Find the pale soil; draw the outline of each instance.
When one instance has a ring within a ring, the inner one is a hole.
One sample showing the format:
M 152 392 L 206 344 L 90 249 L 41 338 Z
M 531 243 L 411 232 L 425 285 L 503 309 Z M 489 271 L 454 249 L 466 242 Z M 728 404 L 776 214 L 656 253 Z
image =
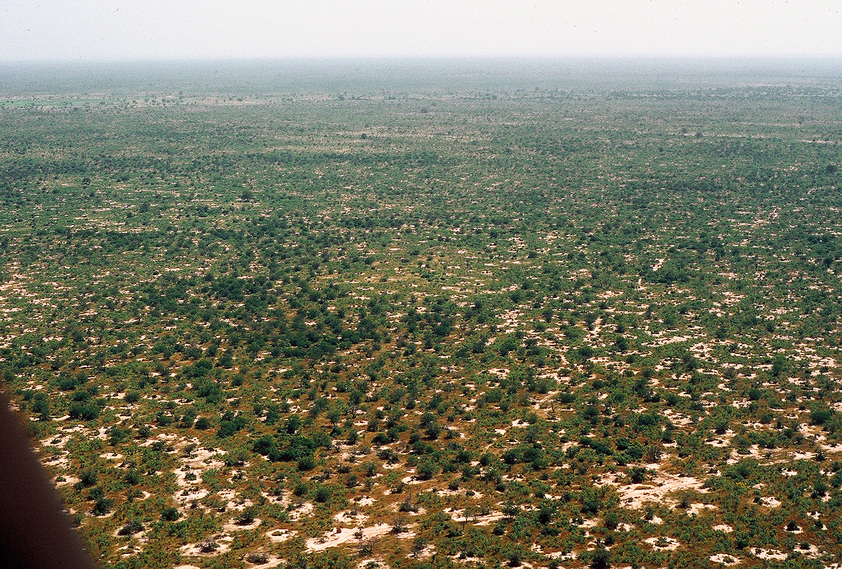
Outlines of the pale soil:
M 333 516 L 335 521 L 339 523 L 354 523 L 358 524 L 367 520 L 368 516 L 364 514 L 354 511 L 343 511 L 338 513 Z
M 733 556 L 722 553 L 714 555 L 710 557 L 710 560 L 723 565 L 735 565 L 740 563 L 739 559 Z
M 778 550 L 772 549 L 752 548 L 748 551 L 756 557 L 761 559 L 770 560 L 782 560 L 786 559 L 788 555 Z
M 621 499 L 622 504 L 633 509 L 639 509 L 648 502 L 652 502 L 660 504 L 666 502 L 669 494 L 680 491 L 688 491 L 707 492 L 703 487 L 703 482 L 693 477 L 676 476 L 664 473 L 660 473 L 650 481 L 639 484 L 634 484 L 618 487 L 617 491 Z
M 271 541 L 276 542 L 280 542 L 285 541 L 296 535 L 295 531 L 283 529 L 275 529 L 277 530 L 272 530 L 266 533 L 266 535 Z
M 120 528 L 114 530 L 111 535 L 115 537 L 125 538 L 129 538 L 140 541 L 142 543 L 148 543 L 148 537 L 145 531 L 141 531 L 127 536 L 122 536 L 119 534 Z
M 809 549 L 802 549 L 800 546 L 796 549 L 799 551 L 806 557 L 811 558 L 817 558 L 820 552 L 817 546 L 809 543 Z
M 308 515 L 313 512 L 314 508 L 313 504 L 308 502 L 304 502 L 299 504 L 292 504 L 293 509 L 289 511 L 289 521 L 297 521 L 303 517 Z
M 247 560 L 249 559 L 245 559 L 246 567 L 250 567 L 264 569 L 269 569 L 280 566 L 282 560 L 280 558 L 273 556 L 267 556 L 266 562 L 262 563 L 254 563 Z
M 401 514 L 410 515 L 421 515 L 425 514 L 427 510 L 424 508 L 417 505 L 414 505 L 417 511 L 400 512 Z M 391 506 L 392 511 L 398 512 L 400 507 L 400 503 L 396 503 Z
M 237 499 L 235 490 L 226 490 L 218 493 L 221 498 L 228 501 L 227 502 L 225 509 L 228 510 L 232 509 L 237 511 L 241 511 L 254 504 L 249 500 Z
M 209 492 L 199 487 L 204 472 L 208 470 L 222 467 L 223 463 L 213 458 L 223 453 L 219 450 L 203 448 L 194 451 L 188 456 L 180 458 L 180 466 L 175 472 L 177 485 L 180 490 L 174 496 L 181 510 L 207 496 Z M 188 441 L 181 445 L 182 448 L 194 441 Z M 188 480 L 189 473 L 193 475 L 192 480 Z
M 453 496 L 462 495 L 467 496 L 468 489 L 453 490 L 447 489 L 440 489 L 436 492 L 442 496 Z M 474 499 L 478 499 L 482 498 L 483 494 L 477 491 L 473 491 L 473 495 L 469 497 Z
M 218 555 L 227 551 L 230 549 L 232 538 L 229 536 L 222 535 L 220 536 L 213 536 L 206 541 L 216 543 L 217 547 L 213 551 L 203 552 L 202 549 L 204 542 L 186 545 L 180 548 L 181 554 L 188 556 L 197 556 L 201 557 Z
M 465 510 L 459 509 L 454 509 L 449 511 L 454 522 L 463 523 L 469 522 L 476 526 L 486 526 L 504 518 L 504 514 L 497 512 L 495 512 L 483 515 L 474 515 L 469 513 L 466 515 Z
M 389 566 L 379 559 L 368 558 L 360 561 L 356 566 L 360 569 L 369 569 L 370 566 L 375 569 L 389 569 Z
M 777 508 L 782 505 L 781 501 L 773 497 L 761 497 L 761 501 L 764 506 L 771 508 Z
M 61 487 L 75 484 L 81 480 L 77 477 L 69 476 L 65 476 L 63 481 L 54 481 L 54 485 L 57 487 Z
M 178 493 L 173 496 L 178 504 L 178 509 L 182 511 L 193 507 L 194 503 L 196 503 L 200 500 L 208 495 L 208 491 L 203 489 L 194 488 L 190 490 L 186 489 Z
M 250 524 L 245 525 L 237 524 L 235 520 L 233 519 L 223 526 L 223 530 L 227 532 L 240 531 L 256 529 L 263 522 L 259 519 L 255 518 Z
M 703 512 L 707 510 L 712 510 L 716 509 L 716 506 L 708 504 L 698 503 L 693 503 L 687 511 L 691 515 L 698 515 Z
M 391 526 L 387 524 L 376 524 L 376 525 L 360 529 L 356 528 L 338 528 L 324 536 L 308 539 L 305 545 L 308 552 L 322 551 L 329 548 L 339 546 L 349 542 L 355 543 L 389 534 L 392 530 Z M 398 535 L 401 537 L 410 537 L 414 535 L 412 532 L 405 531 Z
M 436 549 L 434 545 L 430 544 L 424 547 L 421 551 L 416 554 L 413 554 L 414 557 L 419 558 L 430 558 L 436 553 Z
M 664 551 L 672 551 L 679 548 L 680 544 L 677 540 L 667 537 L 652 537 L 645 540 L 643 540 L 657 550 Z
M 401 481 L 405 484 L 418 484 L 422 482 L 422 481 L 416 478 L 413 471 L 411 470 L 406 471 L 409 472 L 413 472 L 412 474 L 401 479 Z

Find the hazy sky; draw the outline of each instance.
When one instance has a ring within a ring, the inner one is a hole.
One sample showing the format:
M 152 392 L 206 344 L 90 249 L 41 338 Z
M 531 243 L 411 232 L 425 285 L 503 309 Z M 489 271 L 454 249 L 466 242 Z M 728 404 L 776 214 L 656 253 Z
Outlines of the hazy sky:
M 0 5 L 0 60 L 92 60 L 334 56 L 649 55 L 790 55 L 801 54 L 842 55 L 842 0 L 534 0 L 520 1 L 474 0 L 4 0 Z

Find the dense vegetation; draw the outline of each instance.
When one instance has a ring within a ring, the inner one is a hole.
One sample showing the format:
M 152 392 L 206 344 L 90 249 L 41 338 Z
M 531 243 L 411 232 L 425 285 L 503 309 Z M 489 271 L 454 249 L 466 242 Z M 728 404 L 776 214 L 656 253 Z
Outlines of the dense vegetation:
M 318 82 L 303 71 L 252 81 L 247 74 L 213 82 L 172 73 L 157 81 L 130 75 L 42 84 L 11 72 L 0 96 L 0 356 L 4 388 L 29 420 L 40 451 L 93 554 L 107 567 L 471 567 L 496 565 L 546 567 L 827 567 L 842 562 L 842 395 L 840 391 L 842 74 L 659 74 L 610 68 L 592 76 L 551 66 L 493 75 L 425 71 L 420 78 L 333 75 Z

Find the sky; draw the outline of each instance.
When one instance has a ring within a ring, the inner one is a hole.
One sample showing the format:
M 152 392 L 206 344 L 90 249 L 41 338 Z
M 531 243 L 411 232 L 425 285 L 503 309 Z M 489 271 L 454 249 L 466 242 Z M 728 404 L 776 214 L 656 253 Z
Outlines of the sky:
M 339 57 L 542 56 L 752 56 L 823 55 L 842 56 L 842 1 L 834 0 L 374 0 L 4 0 L 0 5 L 0 61 L 115 61 L 129 60 Z

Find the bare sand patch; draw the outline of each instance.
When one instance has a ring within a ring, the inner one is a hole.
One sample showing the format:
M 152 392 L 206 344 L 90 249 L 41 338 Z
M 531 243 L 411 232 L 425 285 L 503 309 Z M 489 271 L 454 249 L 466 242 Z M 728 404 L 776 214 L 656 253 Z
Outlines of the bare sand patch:
M 761 497 L 760 499 L 762 504 L 767 507 L 772 508 L 777 508 L 783 505 L 781 501 L 774 497 Z
M 155 436 L 139 444 L 139 446 L 144 446 L 142 447 L 150 446 L 156 442 L 160 441 L 163 442 L 168 442 L 172 443 L 177 437 L 177 435 L 170 433 L 160 433 Z
M 120 532 L 122 528 L 118 528 L 111 533 L 112 536 L 122 538 L 128 538 L 139 541 L 143 543 L 148 543 L 148 537 L 145 531 L 138 531 L 134 533 L 128 534 L 121 534 Z
M 400 480 L 405 484 L 418 484 L 423 481 L 417 478 L 414 469 L 410 469 L 406 471 L 411 473 Z
M 392 504 L 391 510 L 404 514 L 411 515 L 424 515 L 427 511 L 426 509 L 414 503 L 410 503 L 408 499 L 405 502 Z M 401 511 L 401 507 L 404 503 L 411 507 L 405 509 L 404 511 Z
M 716 509 L 716 506 L 710 504 L 698 503 L 693 503 L 687 510 L 689 514 L 693 515 L 697 515 L 705 511 L 712 510 Z
M 62 480 L 54 480 L 54 486 L 61 487 L 75 484 L 81 481 L 79 478 L 72 476 L 64 476 Z
M 322 551 L 329 548 L 339 546 L 351 542 L 359 542 L 364 540 L 378 537 L 389 534 L 392 530 L 391 526 L 384 523 L 362 528 L 338 528 L 332 532 L 320 537 L 311 538 L 307 540 L 305 546 L 308 552 Z
M 677 426 L 687 426 L 693 424 L 693 420 L 688 416 L 673 411 L 667 408 L 663 413 L 671 422 Z
M 644 542 L 652 546 L 654 549 L 662 551 L 672 551 L 679 548 L 680 544 L 676 539 L 663 536 L 655 537 L 647 538 Z
M 204 541 L 198 543 L 182 546 L 180 549 L 182 555 L 203 557 L 217 555 L 225 552 L 230 549 L 232 538 L 223 534 L 211 537 Z
M 356 501 L 358 505 L 362 507 L 369 506 L 375 503 L 375 500 L 372 498 L 367 496 L 365 497 L 358 497 L 353 500 L 355 503 Z
M 661 504 L 665 502 L 669 494 L 681 491 L 689 491 L 706 492 L 703 482 L 693 477 L 687 476 L 676 476 L 660 472 L 651 482 L 644 484 L 635 484 L 618 487 L 617 491 L 623 504 L 635 509 L 642 507 L 646 503 L 652 502 Z
M 334 520 L 339 523 L 354 523 L 359 525 L 361 522 L 365 522 L 367 520 L 368 516 L 354 510 L 344 511 L 339 512 L 333 516 Z
M 806 557 L 811 558 L 817 558 L 820 552 L 818 547 L 813 544 L 805 544 L 798 545 L 797 549 L 800 553 Z M 808 545 L 805 549 L 804 545 Z
M 806 460 L 810 461 L 815 459 L 815 453 L 807 451 L 808 452 L 794 452 L 790 454 L 789 460 Z
M 372 558 L 368 558 L 360 561 L 357 566 L 360 569 L 389 569 L 389 567 L 386 563 L 381 560 Z
M 296 535 L 296 532 L 292 530 L 282 529 L 277 529 L 269 531 L 265 535 L 273 542 L 282 542 L 287 540 Z
M 233 490 L 218 491 L 220 498 L 227 501 L 225 509 L 232 509 L 240 512 L 253 504 L 251 500 L 241 498 L 237 498 L 237 493 Z
M 706 440 L 705 443 L 706 444 L 720 448 L 728 447 L 735 434 L 733 431 L 729 430 L 724 434 L 717 437 L 717 438 Z
M 721 553 L 710 556 L 710 560 L 723 565 L 735 565 L 741 563 L 740 559 L 724 553 Z
M 471 497 L 475 499 L 479 499 L 484 495 L 481 493 L 476 491 L 465 489 L 453 490 L 449 489 L 431 489 L 441 496 L 452 496 L 463 495 L 467 496 L 468 492 L 472 492 Z
M 297 521 L 313 512 L 314 508 L 313 504 L 309 502 L 301 502 L 299 503 L 293 503 L 287 506 L 290 521 Z
M 227 532 L 250 530 L 255 529 L 261 525 L 262 520 L 256 518 L 247 524 L 243 524 L 237 523 L 237 521 L 233 519 L 228 523 L 223 526 L 223 530 Z
M 260 553 L 255 552 L 245 555 L 245 562 L 247 567 L 252 567 L 264 569 L 268 569 L 279 566 L 282 560 L 278 557 Z
M 183 511 L 189 508 L 198 507 L 200 500 L 209 494 L 208 490 L 197 488 L 186 488 L 180 492 L 173 496 L 178 505 L 179 509 Z
M 200 488 L 199 483 L 203 473 L 211 469 L 221 468 L 224 464 L 214 458 L 223 451 L 203 448 L 191 452 L 180 460 L 181 466 L 175 471 L 176 477 L 176 484 L 181 491 L 176 494 L 175 498 L 181 508 L 186 508 L 189 504 L 196 503 L 209 494 L 208 490 Z
M 766 560 L 776 560 L 781 561 L 786 559 L 788 555 L 778 550 L 772 549 L 767 549 L 756 547 L 758 548 L 751 548 L 750 551 L 755 557 Z
M 506 516 L 499 512 L 492 512 L 483 514 L 479 513 L 474 514 L 470 509 L 453 509 L 448 512 L 456 523 L 467 523 L 469 522 L 477 526 L 485 526 L 502 519 Z

